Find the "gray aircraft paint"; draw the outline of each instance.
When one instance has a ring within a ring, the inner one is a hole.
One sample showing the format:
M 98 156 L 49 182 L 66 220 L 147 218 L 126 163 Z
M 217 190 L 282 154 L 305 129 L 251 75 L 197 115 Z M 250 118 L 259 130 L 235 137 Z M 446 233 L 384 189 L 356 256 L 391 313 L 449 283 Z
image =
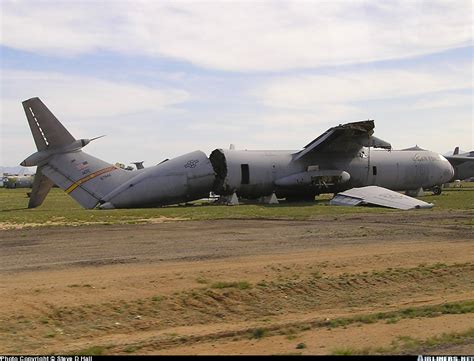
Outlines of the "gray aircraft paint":
M 311 198 L 321 193 L 334 193 L 352 188 L 374 185 L 394 190 L 413 190 L 421 187 L 428 188 L 441 185 L 452 178 L 453 170 L 449 162 L 443 156 L 429 151 L 389 150 L 390 144 L 371 136 L 374 126 L 373 121 L 363 121 L 332 128 L 312 142 L 301 151 L 257 151 L 216 149 L 211 153 L 210 158 L 217 175 L 214 190 L 215 194 L 228 195 L 235 193 L 242 198 L 256 198 L 274 193 L 279 197 Z M 386 150 L 377 150 L 363 145 L 371 145 L 383 148 Z
M 37 97 L 22 102 L 38 151 L 22 162 L 22 166 L 38 166 L 29 207 L 36 207 L 41 204 L 54 183 L 63 189 L 85 208 L 120 208 L 158 206 L 190 201 L 208 196 L 211 190 L 220 195 L 229 195 L 235 193 L 244 198 L 255 198 L 275 193 L 280 197 L 311 198 L 323 192 L 336 192 L 354 187 L 373 185 L 399 190 L 426 188 L 442 184 L 453 177 L 453 169 L 447 160 L 436 153 L 425 151 L 390 151 L 390 144 L 373 136 L 374 122 L 370 120 L 346 124 L 331 128 L 299 151 L 244 151 L 215 149 L 208 158 L 202 151 L 192 152 L 173 159 L 166 160 L 155 166 L 133 171 L 125 170 L 87 154 L 81 150 L 92 140 L 88 139 L 76 140 Z M 386 150 L 373 150 L 374 146 Z
M 118 208 L 131 207 L 154 206 L 162 204 L 171 204 L 189 201 L 209 196 L 209 191 L 214 179 L 214 172 L 210 162 L 204 152 L 196 151 L 161 163 L 156 166 L 143 169 L 139 171 L 135 171 L 136 175 L 132 178 L 124 182 L 108 194 L 103 196 L 101 199 L 102 204 L 101 208 Z
M 330 202 L 331 205 L 352 206 L 369 204 L 392 208 L 407 210 L 409 209 L 432 208 L 433 204 L 422 201 L 382 187 L 374 186 L 365 186 L 367 187 L 355 188 L 337 194 Z
M 38 166 L 28 208 L 40 206 L 54 183 L 64 190 L 85 208 L 122 208 L 156 206 L 185 202 L 198 199 L 208 195 L 214 180 L 214 172 L 209 160 L 203 152 L 196 151 L 163 162 L 156 166 L 134 171 L 125 170 L 85 153 L 81 149 L 92 140 L 86 139 L 76 140 L 37 97 L 22 102 L 38 151 L 22 161 L 22 166 Z
M 446 157 L 453 167 L 455 172 L 452 180 L 463 180 L 474 177 L 474 151 L 458 154 L 459 149 L 458 146 L 451 156 L 446 156 Z

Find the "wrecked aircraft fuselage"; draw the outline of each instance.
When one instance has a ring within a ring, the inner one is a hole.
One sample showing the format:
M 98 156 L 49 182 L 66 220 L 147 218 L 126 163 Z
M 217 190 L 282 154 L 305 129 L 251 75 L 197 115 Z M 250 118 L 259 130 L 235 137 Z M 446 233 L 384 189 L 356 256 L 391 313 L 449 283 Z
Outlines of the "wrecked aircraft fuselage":
M 442 184 L 450 180 L 454 174 L 453 168 L 443 156 L 427 151 L 391 151 L 390 144 L 373 136 L 374 122 L 370 120 L 345 124 L 333 127 L 308 144 L 300 151 L 248 151 L 215 149 L 209 156 L 199 150 L 172 159 L 168 159 L 153 167 L 128 171 L 83 152 L 82 148 L 95 139 L 75 139 L 38 97 L 23 101 L 25 113 L 38 150 L 21 163 L 26 166 L 38 166 L 28 207 L 35 208 L 42 204 L 51 187 L 56 184 L 85 208 L 100 208 L 104 209 L 149 207 L 180 203 L 208 197 L 210 192 L 236 200 L 238 196 L 245 198 L 266 198 L 269 203 L 278 202 L 276 197 L 292 200 L 306 199 L 310 200 L 320 193 L 334 193 L 354 187 L 376 185 L 395 190 L 426 188 Z M 382 151 L 371 151 L 372 147 L 386 149 Z
M 169 160 L 161 163 L 153 167 L 146 168 L 134 172 L 136 176 L 128 180 L 101 199 L 99 209 L 115 208 L 147 207 L 186 202 L 209 196 L 209 191 L 215 179 L 213 170 L 210 162 L 205 153 L 200 151 L 196 151 Z
M 293 151 L 248 151 L 215 149 L 209 156 L 216 175 L 213 192 L 222 195 L 230 195 L 235 192 L 239 197 L 252 199 L 274 193 L 280 198 L 310 199 L 322 193 L 335 193 L 355 187 L 374 185 L 394 190 L 406 190 L 431 187 L 442 184 L 452 176 L 453 172 L 452 168 L 445 158 L 436 153 L 428 151 L 399 151 L 377 150 L 363 147 L 355 156 L 342 153 L 315 153 L 308 157 L 295 160 L 297 152 Z
M 280 198 L 300 199 L 311 198 L 334 187 L 346 182 L 350 179 L 350 175 L 346 172 L 337 169 L 333 170 L 328 169 L 320 170 L 318 166 L 307 165 L 304 161 L 294 160 L 294 152 L 288 151 L 245 151 L 216 149 L 210 154 L 210 159 L 216 174 L 216 178 L 213 191 L 217 194 L 228 195 L 235 193 L 240 197 L 252 199 L 275 193 Z

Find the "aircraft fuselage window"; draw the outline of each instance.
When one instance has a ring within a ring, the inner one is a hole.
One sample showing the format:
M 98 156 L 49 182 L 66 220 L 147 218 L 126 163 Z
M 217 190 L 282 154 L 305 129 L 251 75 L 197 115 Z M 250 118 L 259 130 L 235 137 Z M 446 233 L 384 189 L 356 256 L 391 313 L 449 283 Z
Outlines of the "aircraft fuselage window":
M 376 176 L 377 174 L 377 167 L 375 166 L 373 166 L 373 175 Z
M 249 165 L 247 164 L 241 164 L 241 184 L 249 184 Z

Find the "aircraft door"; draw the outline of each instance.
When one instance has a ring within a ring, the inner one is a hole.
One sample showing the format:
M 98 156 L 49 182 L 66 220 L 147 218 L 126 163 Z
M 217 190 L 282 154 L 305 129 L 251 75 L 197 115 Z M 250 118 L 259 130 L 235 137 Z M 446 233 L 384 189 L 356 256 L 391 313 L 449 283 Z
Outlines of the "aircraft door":
M 371 167 L 372 183 L 373 185 L 377 185 L 377 177 L 378 169 L 376 165 L 372 165 Z
M 250 176 L 249 165 L 247 164 L 241 164 L 241 184 L 244 185 L 248 185 L 250 182 Z

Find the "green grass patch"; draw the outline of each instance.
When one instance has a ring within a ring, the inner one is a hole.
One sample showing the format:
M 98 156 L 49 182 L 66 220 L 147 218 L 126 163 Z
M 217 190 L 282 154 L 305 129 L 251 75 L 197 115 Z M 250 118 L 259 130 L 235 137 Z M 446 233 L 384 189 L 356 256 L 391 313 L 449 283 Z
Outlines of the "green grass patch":
M 354 355 L 358 355 L 362 354 L 361 351 L 351 347 L 340 347 L 336 348 L 331 351 L 331 355 L 346 356 Z
M 230 282 L 225 282 L 223 281 L 221 282 L 212 283 L 211 288 L 217 289 L 232 288 L 236 288 L 242 290 L 248 289 L 252 288 L 250 283 L 246 281 Z
M 414 308 L 408 308 L 403 310 L 387 312 L 383 312 L 366 315 L 361 315 L 345 318 L 338 318 L 322 322 L 316 326 L 323 326 L 332 328 L 343 327 L 356 323 L 369 324 L 384 320 L 389 324 L 398 322 L 402 319 L 411 318 L 422 318 L 435 317 L 447 314 L 462 314 L 474 312 L 474 300 L 469 300 L 463 302 L 440 304 L 442 305 L 425 306 Z
M 397 322 L 401 320 L 401 318 L 399 317 L 390 317 L 392 318 L 388 318 L 386 321 L 387 324 L 394 324 L 399 323 Z
M 382 354 L 409 354 L 429 353 L 431 349 L 435 349 L 441 347 L 462 344 L 467 340 L 471 340 L 474 336 L 474 327 L 464 332 L 454 333 L 446 333 L 425 339 L 421 339 L 408 336 L 399 336 L 387 347 L 382 347 L 372 348 L 370 347 L 359 349 L 351 347 L 342 347 L 332 350 L 331 355 L 359 355 Z
M 8 189 L 0 188 L 0 222 L 33 226 L 44 225 L 72 225 L 93 224 L 102 225 L 125 224 L 137 224 L 146 223 L 147 219 L 163 217 L 171 218 L 197 220 L 232 219 L 308 219 L 324 215 L 335 216 L 343 214 L 355 214 L 388 213 L 397 211 L 378 207 L 345 207 L 329 206 L 328 202 L 332 195 L 321 195 L 314 203 L 290 203 L 282 202 L 277 205 L 251 204 L 243 204 L 235 207 L 219 206 L 195 201 L 192 206 L 181 206 L 177 205 L 158 208 L 101 210 L 85 210 L 59 188 L 53 188 L 42 206 L 34 209 L 27 209 L 28 199 L 25 194 L 30 189 Z M 474 188 L 463 188 L 463 190 L 446 190 L 439 196 L 427 196 L 421 197 L 422 200 L 434 203 L 435 207 L 431 210 L 420 211 L 420 210 L 409 212 L 433 212 L 441 210 L 474 210 Z
M 106 350 L 107 349 L 103 346 L 93 346 L 88 348 L 79 350 L 75 353 L 73 354 L 92 356 L 103 355 Z
M 201 277 L 200 277 L 196 279 L 196 282 L 200 284 L 208 284 L 209 282 L 210 281 Z
M 26 189 L 8 189 L 0 188 L 0 222 L 17 224 L 44 225 L 70 225 L 93 224 L 101 225 L 124 224 L 136 224 L 147 223 L 146 219 L 163 217 L 196 220 L 233 219 L 264 219 L 268 218 L 279 219 L 306 219 L 316 216 L 326 214 L 357 213 L 377 213 L 388 211 L 384 209 L 349 207 L 335 207 L 327 205 L 330 197 L 322 195 L 321 200 L 311 203 L 282 203 L 278 205 L 251 204 L 234 207 L 222 206 L 196 202 L 190 206 L 182 206 L 176 205 L 157 208 L 124 209 L 104 210 L 85 210 L 70 197 L 58 188 L 53 188 L 42 206 L 34 209 L 27 209 L 28 199 L 26 195 Z
M 122 350 L 127 353 L 132 353 L 137 351 L 138 349 L 137 347 L 133 346 L 128 346 Z

